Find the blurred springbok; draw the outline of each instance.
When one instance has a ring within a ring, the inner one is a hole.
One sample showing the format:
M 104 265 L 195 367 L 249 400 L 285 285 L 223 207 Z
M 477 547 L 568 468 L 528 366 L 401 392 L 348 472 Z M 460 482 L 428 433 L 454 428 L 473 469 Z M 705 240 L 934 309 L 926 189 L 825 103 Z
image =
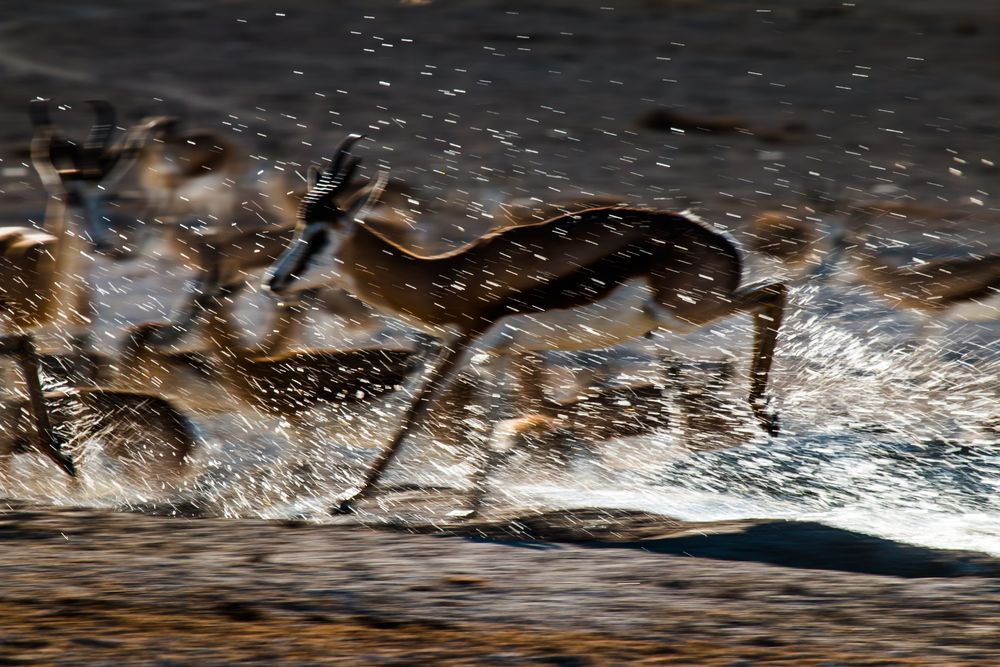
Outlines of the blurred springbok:
M 59 217 L 55 225 L 56 235 L 29 228 L 0 227 L 0 317 L 9 335 L 0 336 L 0 355 L 14 357 L 28 390 L 27 400 L 5 401 L 0 410 L 0 468 L 6 468 L 13 454 L 23 451 L 31 443 L 70 476 L 76 476 L 76 464 L 62 448 L 62 438 L 57 437 L 51 411 L 52 404 L 72 407 L 71 412 L 87 411 L 102 428 L 108 429 L 115 444 L 106 452 L 119 459 L 131 475 L 151 474 L 161 478 L 174 477 L 186 468 L 188 456 L 198 442 L 191 423 L 168 402 L 145 393 L 93 387 L 43 393 L 39 377 L 38 357 L 30 330 L 55 320 L 59 311 L 64 287 L 73 278 L 64 272 L 71 263 L 68 254 L 76 251 Z M 70 424 L 74 433 L 80 424 L 73 420 Z M 65 423 L 66 409 L 57 413 Z M 141 438 L 135 435 L 136 427 L 143 432 Z M 121 431 L 129 428 L 130 436 Z
M 68 329 L 70 342 L 78 358 L 78 366 L 88 366 L 91 330 L 95 315 L 90 286 L 95 253 L 115 257 L 120 255 L 121 246 L 111 235 L 112 215 L 108 200 L 115 196 L 119 182 L 138 155 L 149 129 L 141 124 L 114 143 L 115 113 L 110 104 L 101 100 L 88 101 L 95 114 L 95 121 L 86 140 L 81 143 L 66 138 L 52 121 L 48 100 L 31 101 L 29 109 L 34 131 L 31 147 L 32 163 L 49 195 L 43 228 L 58 239 L 57 272 L 60 280 L 53 286 L 60 292 L 54 304 L 61 324 Z M 93 373 L 84 372 L 78 379 L 94 382 Z
M 905 246 L 880 237 L 877 233 L 883 223 L 897 227 L 902 223 L 925 221 L 955 221 L 969 216 L 965 211 L 922 205 L 907 201 L 870 201 L 850 203 L 837 211 L 834 200 L 827 198 L 824 204 L 796 212 L 770 211 L 757 216 L 745 230 L 751 249 L 771 256 L 788 265 L 801 267 L 810 262 L 816 267 L 831 267 L 842 261 L 848 265 L 856 279 L 892 307 L 919 313 L 926 320 L 940 318 L 970 321 L 1000 320 L 1000 251 L 981 253 L 963 252 L 963 256 L 954 256 L 961 250 L 956 247 L 951 256 L 918 259 Z M 834 220 L 832 231 L 824 237 L 817 232 L 817 224 L 822 217 Z M 824 258 L 816 261 L 813 254 L 818 250 Z
M 406 437 L 424 419 L 432 403 L 477 347 L 496 353 L 513 350 L 594 349 L 618 344 L 660 329 L 686 332 L 733 313 L 751 312 L 756 326 L 748 403 L 761 427 L 773 433 L 776 424 L 764 407 L 765 392 L 787 290 L 778 283 L 741 288 L 742 262 L 736 247 L 727 237 L 697 220 L 681 214 L 617 207 L 594 208 L 532 224 L 499 229 L 452 251 L 432 256 L 416 255 L 364 223 L 366 210 L 378 196 L 384 176 L 343 204 L 337 202 L 357 170 L 359 159 L 349 157 L 349 149 L 361 136 L 352 134 L 341 144 L 334 159 L 303 200 L 297 237 L 268 275 L 265 286 L 280 297 L 331 283 L 350 291 L 367 304 L 444 340 L 445 352 L 403 418 L 402 425 L 357 487 L 348 491 L 339 509 L 350 512 L 353 502 L 368 495 Z
M 145 119 L 139 126 L 147 138 L 136 167 L 137 177 L 152 206 L 152 220 L 167 237 L 173 256 L 196 273 L 185 297 L 172 318 L 171 327 L 158 329 L 148 341 L 161 347 L 178 342 L 194 329 L 200 300 L 220 290 L 230 290 L 243 284 L 250 276 L 272 264 L 292 239 L 295 226 L 294 212 L 304 191 L 275 170 L 250 177 L 247 173 L 247 162 L 237 144 L 209 130 L 181 130 L 178 119 L 164 116 Z M 258 354 L 274 354 L 293 341 L 302 324 L 302 308 L 311 306 L 340 317 L 347 329 L 370 330 L 378 323 L 374 313 L 355 298 L 338 288 L 317 289 L 296 303 L 277 303 L 263 334 L 256 344 Z M 404 185 L 393 181 L 385 202 L 375 213 L 373 222 L 380 225 L 384 232 L 401 241 L 412 241 L 413 230 L 403 213 L 414 194 Z
M 248 344 L 235 326 L 230 311 L 238 288 L 224 290 L 203 309 L 206 339 L 209 343 L 209 354 L 215 362 L 206 367 L 201 359 L 193 361 L 190 355 L 165 352 L 149 341 L 156 340 L 157 330 L 169 325 L 162 323 L 146 323 L 130 328 L 123 350 L 125 361 L 121 372 L 134 373 L 147 364 L 174 366 L 203 366 L 195 371 L 218 382 L 247 407 L 291 421 L 299 414 L 323 402 L 348 403 L 392 390 L 419 366 L 416 355 L 411 350 L 371 348 L 350 350 L 301 349 L 268 356 L 259 354 L 256 347 Z
M 61 246 L 57 237 L 34 229 L 17 227 L 0 227 L 0 314 L 3 318 L 5 335 L 0 338 L 0 355 L 12 357 L 18 365 L 27 388 L 38 448 L 71 476 L 76 475 L 74 463 L 63 451 L 54 433 L 39 378 L 38 358 L 32 337 L 24 331 L 52 320 L 57 308 L 56 270 L 60 263 Z
M 480 509 L 487 491 L 487 483 L 493 470 L 516 452 L 532 452 L 563 467 L 572 448 L 619 438 L 644 436 L 666 431 L 676 436 L 678 444 L 689 450 L 717 449 L 745 443 L 756 435 L 755 427 L 746 424 L 727 387 L 735 374 L 732 362 L 681 362 L 672 356 L 660 358 L 665 375 L 626 384 L 612 383 L 608 360 L 583 369 L 575 381 L 580 390 L 558 400 L 545 395 L 545 366 L 539 353 L 526 353 L 516 362 L 522 390 L 516 401 L 516 416 L 501 421 L 493 427 L 486 449 L 486 455 L 476 474 L 471 515 Z
M 214 401 L 201 394 L 185 397 L 185 387 L 170 386 L 174 377 L 181 373 L 193 373 L 216 386 L 213 397 L 222 389 L 236 409 L 249 410 L 279 419 L 291 427 L 292 448 L 284 458 L 300 463 L 308 460 L 314 433 L 306 428 L 303 415 L 319 405 L 350 405 L 370 403 L 397 389 L 421 366 L 418 355 L 406 349 L 365 348 L 346 350 L 302 349 L 267 355 L 261 355 L 256 345 L 248 345 L 233 321 L 231 310 L 240 287 L 223 289 L 211 299 L 201 301 L 204 338 L 209 342 L 208 359 L 186 353 L 164 352 L 155 342 L 160 331 L 169 323 L 147 323 L 130 328 L 123 349 L 119 373 L 124 386 L 151 384 L 168 391 L 175 400 L 204 404 Z

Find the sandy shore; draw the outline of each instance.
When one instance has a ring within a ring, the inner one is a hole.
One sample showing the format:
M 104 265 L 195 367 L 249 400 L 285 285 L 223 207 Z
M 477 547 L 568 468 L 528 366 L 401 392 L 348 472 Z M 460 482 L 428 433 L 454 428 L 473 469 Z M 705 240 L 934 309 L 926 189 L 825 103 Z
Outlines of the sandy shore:
M 980 556 L 909 547 L 813 524 L 785 523 L 680 524 L 661 517 L 599 510 L 515 517 L 428 534 L 384 527 L 157 517 L 83 509 L 50 509 L 8 502 L 0 517 L 4 584 L 0 597 L 0 665 L 448 664 L 553 665 L 688 664 L 717 665 L 996 665 L 1000 655 L 995 613 L 1000 601 L 1000 561 Z

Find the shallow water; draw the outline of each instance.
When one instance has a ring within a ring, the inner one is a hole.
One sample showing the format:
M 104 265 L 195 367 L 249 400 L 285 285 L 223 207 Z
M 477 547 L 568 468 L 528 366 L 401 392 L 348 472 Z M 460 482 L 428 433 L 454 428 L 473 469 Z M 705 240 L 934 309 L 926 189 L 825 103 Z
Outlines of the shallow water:
M 646 510 L 690 521 L 754 518 L 801 519 L 924 546 L 976 550 L 1000 555 L 1000 411 L 996 406 L 1000 356 L 987 344 L 998 326 L 955 324 L 920 342 L 908 341 L 915 330 L 907 318 L 861 295 L 837 291 L 837 302 L 829 300 L 830 287 L 799 289 L 785 327 L 774 376 L 774 406 L 780 413 L 783 434 L 772 439 L 754 435 L 738 446 L 700 451 L 685 449 L 685 435 L 672 429 L 573 448 L 565 462 L 556 463 L 539 454 L 517 453 L 489 479 L 489 503 L 540 509 L 599 507 Z M 287 452 L 295 433 L 288 425 L 241 415 L 218 415 L 198 420 L 205 445 L 196 458 L 197 473 L 178 489 L 156 484 L 125 486 L 106 472 L 91 473 L 81 488 L 70 489 L 51 467 L 29 456 L 20 457 L 3 488 L 6 495 L 47 502 L 122 507 L 177 505 L 223 516 L 278 518 L 303 517 L 322 522 L 333 499 L 354 481 L 375 450 L 366 445 L 387 439 L 406 395 L 358 414 L 329 411 L 309 429 L 315 443 L 308 470 L 289 462 Z M 432 444 L 425 439 L 408 444 L 387 475 L 386 484 L 467 488 L 481 451 L 476 443 Z M 686 340 L 687 353 L 719 356 L 714 340 L 726 336 L 738 351 L 746 337 L 746 324 L 735 320 Z M 732 408 L 742 411 L 739 374 L 727 391 Z

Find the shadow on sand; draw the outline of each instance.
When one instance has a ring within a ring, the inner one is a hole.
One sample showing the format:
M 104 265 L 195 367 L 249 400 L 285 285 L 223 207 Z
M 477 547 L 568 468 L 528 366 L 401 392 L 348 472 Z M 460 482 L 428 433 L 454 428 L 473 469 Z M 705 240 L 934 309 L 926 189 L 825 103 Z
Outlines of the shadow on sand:
M 562 542 L 597 548 L 637 549 L 656 554 L 769 564 L 787 567 L 913 578 L 976 576 L 983 577 L 1000 577 L 1000 559 L 976 552 L 935 549 L 912 545 L 810 522 L 759 520 L 708 522 L 684 522 L 646 513 L 615 510 L 582 509 L 569 511 L 556 511 L 495 521 L 486 521 L 450 531 L 474 539 L 490 539 L 521 547 Z

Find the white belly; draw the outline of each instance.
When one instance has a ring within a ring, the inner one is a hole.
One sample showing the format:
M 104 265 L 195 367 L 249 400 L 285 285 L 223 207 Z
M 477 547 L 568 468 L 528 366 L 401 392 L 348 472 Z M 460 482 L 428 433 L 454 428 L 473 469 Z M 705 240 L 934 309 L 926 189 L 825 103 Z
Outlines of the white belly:
M 1000 320 L 1000 292 L 979 299 L 961 302 L 953 306 L 946 311 L 946 317 L 950 320 L 983 322 L 987 321 Z
M 688 331 L 692 326 L 673 317 L 655 302 L 652 291 L 645 278 L 638 278 L 619 286 L 599 301 L 572 309 L 555 310 L 534 314 L 514 315 L 503 319 L 485 336 L 481 347 L 487 349 L 512 349 L 522 351 L 567 350 L 585 350 L 609 347 L 643 336 L 652 330 L 661 328 L 673 331 Z

